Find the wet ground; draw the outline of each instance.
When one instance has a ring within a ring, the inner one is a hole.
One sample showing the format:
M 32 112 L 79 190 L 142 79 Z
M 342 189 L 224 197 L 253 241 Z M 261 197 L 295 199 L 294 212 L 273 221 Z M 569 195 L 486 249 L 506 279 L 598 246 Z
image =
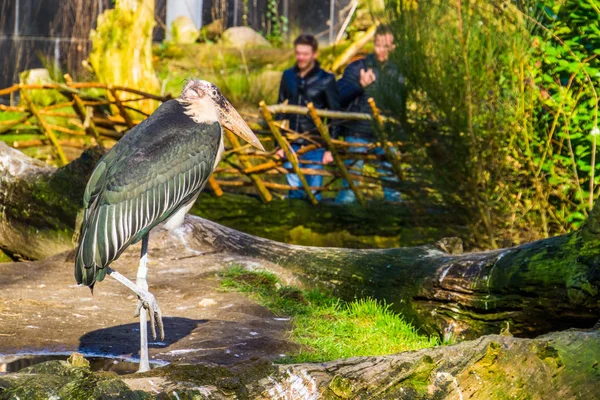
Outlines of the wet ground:
M 250 300 L 241 293 L 227 292 L 220 288 L 217 273 L 231 264 L 274 270 L 290 284 L 292 278 L 275 266 L 260 264 L 253 260 L 221 253 L 199 254 L 175 236 L 162 232 L 151 236 L 149 254 L 150 261 L 148 279 L 150 290 L 155 296 L 163 312 L 165 328 L 165 341 L 151 341 L 150 350 L 151 361 L 186 363 L 210 362 L 222 365 L 231 365 L 241 361 L 260 358 L 276 359 L 298 348 L 288 340 L 289 320 L 283 316 L 279 316 Z M 133 316 L 136 304 L 136 295 L 110 277 L 96 285 L 93 296 L 87 287 L 78 287 L 74 282 L 72 256 L 62 254 L 47 260 L 35 262 L 0 264 L 0 356 L 39 353 L 50 354 L 54 353 L 67 354 L 75 350 L 87 356 L 99 355 L 123 358 L 136 361 L 139 349 L 139 322 Z M 128 250 L 112 266 L 127 277 L 134 279 L 139 253 L 139 245 Z

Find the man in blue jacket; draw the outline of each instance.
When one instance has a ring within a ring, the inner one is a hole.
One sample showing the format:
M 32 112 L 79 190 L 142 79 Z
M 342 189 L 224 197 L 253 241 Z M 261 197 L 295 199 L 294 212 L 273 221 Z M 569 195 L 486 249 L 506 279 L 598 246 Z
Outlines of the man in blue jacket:
M 389 55 L 395 49 L 393 33 L 386 25 L 381 25 L 377 28 L 374 38 L 374 52 L 366 57 L 353 62 L 347 66 L 342 77 L 338 82 L 341 106 L 343 110 L 354 112 L 372 113 L 368 100 L 371 96 L 377 100 L 379 91 L 385 90 L 389 87 L 398 87 L 397 82 L 404 86 L 404 79 L 393 63 L 389 61 Z M 353 121 L 344 126 L 344 141 L 351 143 L 373 143 L 377 141 L 374 130 L 373 123 L 369 121 Z M 354 193 L 348 189 L 348 183 L 343 181 L 344 189 L 339 192 L 336 199 L 336 203 L 351 203 L 356 201 Z M 391 201 L 401 201 L 401 194 L 390 188 L 384 187 L 384 193 L 385 199 Z M 350 152 L 365 152 L 367 147 L 351 147 Z M 387 162 L 381 162 L 380 173 L 392 166 Z M 353 167 L 363 169 L 364 162 L 360 160 L 353 163 Z M 376 148 L 374 154 L 384 154 L 383 148 Z
M 317 109 L 339 110 L 340 106 L 338 91 L 334 75 L 321 69 L 317 60 L 318 52 L 318 44 L 314 36 L 302 34 L 294 41 L 296 62 L 295 66 L 284 71 L 281 80 L 278 102 L 283 104 L 286 100 L 288 104 L 304 106 L 312 102 Z M 304 168 L 323 169 L 323 165 L 303 164 L 302 161 L 309 161 L 327 164 L 332 161 L 331 153 L 321 148 L 298 155 L 300 166 Z M 289 128 L 300 133 L 316 131 L 316 127 L 310 116 L 291 114 L 289 118 Z M 306 179 L 309 186 L 314 187 L 322 186 L 323 177 L 319 175 L 311 175 L 305 174 Z M 289 186 L 302 187 L 297 174 L 288 173 L 286 176 Z M 291 190 L 288 198 L 306 198 L 305 190 Z M 296 153 L 302 146 L 309 144 L 305 139 L 298 139 L 291 144 Z M 284 157 L 283 149 L 278 149 L 277 154 L 280 158 Z M 288 162 L 283 165 L 287 168 L 291 168 L 291 164 Z M 332 137 L 336 135 L 335 129 L 331 130 Z M 320 199 L 320 194 L 316 194 L 317 199 Z

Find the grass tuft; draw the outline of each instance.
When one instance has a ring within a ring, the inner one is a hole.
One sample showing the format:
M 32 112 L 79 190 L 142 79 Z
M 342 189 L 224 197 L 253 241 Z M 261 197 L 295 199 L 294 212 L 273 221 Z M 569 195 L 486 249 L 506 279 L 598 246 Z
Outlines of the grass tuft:
M 399 315 L 390 310 L 390 305 L 370 298 L 346 302 L 326 293 L 316 290 L 307 291 L 289 286 L 283 286 L 274 274 L 264 271 L 249 271 L 237 265 L 221 272 L 221 286 L 229 290 L 235 290 L 246 293 L 277 314 L 291 316 L 292 323 L 291 339 L 304 347 L 299 353 L 284 358 L 278 361 L 284 363 L 309 362 L 320 362 L 357 356 L 376 356 L 436 346 L 440 341 L 435 337 L 428 337 L 417 332 L 416 328 Z

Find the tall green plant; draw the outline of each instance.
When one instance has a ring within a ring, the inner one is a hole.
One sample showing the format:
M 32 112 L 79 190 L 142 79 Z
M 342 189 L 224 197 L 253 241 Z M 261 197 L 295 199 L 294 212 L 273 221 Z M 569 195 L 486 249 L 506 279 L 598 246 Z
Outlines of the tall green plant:
M 394 60 L 406 77 L 413 96 L 419 103 L 405 127 L 414 141 L 428 150 L 426 161 L 432 169 L 432 179 L 445 202 L 467 214 L 472 222 L 478 244 L 494 247 L 567 231 L 575 227 L 585 216 L 598 190 L 599 174 L 596 158 L 597 107 L 599 27 L 588 22 L 599 19 L 595 0 L 568 0 L 550 8 L 539 2 L 532 3 L 461 0 L 388 0 L 387 7 L 397 44 Z
M 538 23 L 538 32 L 539 50 L 536 54 L 536 65 L 539 77 L 538 84 L 547 96 L 547 107 L 553 116 L 551 124 L 556 140 L 566 144 L 567 152 L 562 151 L 561 147 L 546 146 L 553 163 L 570 167 L 556 172 L 550 164 L 541 164 L 539 169 L 552 177 L 551 185 L 560 187 L 574 203 L 563 216 L 566 222 L 576 225 L 584 219 L 598 193 L 598 174 L 600 167 L 596 161 L 596 143 L 598 131 L 598 96 L 597 89 L 600 85 L 600 62 L 597 57 L 600 53 L 600 3 L 594 0 L 576 1 L 570 0 L 557 5 L 547 1 L 547 5 L 541 4 L 543 12 Z

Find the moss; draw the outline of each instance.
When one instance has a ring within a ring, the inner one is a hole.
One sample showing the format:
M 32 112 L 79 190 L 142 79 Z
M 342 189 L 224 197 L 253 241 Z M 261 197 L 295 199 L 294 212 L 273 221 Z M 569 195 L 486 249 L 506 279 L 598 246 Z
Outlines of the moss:
M 0 250 L 0 263 L 3 263 L 12 262 L 13 260 L 10 256 L 1 249 Z
M 425 356 L 419 360 L 413 368 L 408 378 L 401 385 L 407 385 L 415 390 L 418 394 L 422 396 L 427 394 L 427 388 L 430 383 L 431 373 L 435 369 L 436 365 L 433 359 L 429 356 Z
M 73 352 L 67 361 L 69 364 L 75 367 L 85 368 L 89 368 L 90 364 L 88 360 L 84 358 L 84 357 L 81 353 Z
M 497 360 L 501 350 L 502 346 L 498 343 L 494 342 L 490 342 L 487 347 L 485 355 L 478 361 L 479 366 L 486 368 L 490 368 Z
M 563 363 L 558 351 L 553 346 L 548 343 L 544 343 L 541 347 L 538 348 L 536 353 L 541 360 L 548 364 L 555 369 L 557 369 L 563 366 Z
M 75 400 L 84 399 L 144 400 L 154 398 L 151 394 L 140 391 L 133 391 L 113 372 L 92 372 L 89 368 L 89 362 L 82 357 L 76 356 L 69 359 L 77 365 L 73 365 L 69 362 L 57 360 L 41 363 L 23 369 L 17 374 L 13 374 L 8 378 L 0 378 L 0 399 L 14 399 L 18 398 L 35 400 L 40 399 L 58 398 Z
M 352 381 L 346 378 L 339 376 L 335 376 L 331 381 L 327 387 L 338 397 L 344 399 L 348 399 L 352 397 L 353 391 L 353 386 Z
M 14 399 L 43 400 L 58 396 L 58 392 L 61 387 L 68 383 L 69 378 L 52 375 L 32 375 L 20 374 L 17 378 L 0 380 L 0 387 L 4 386 L 5 390 L 0 390 L 0 399 Z
M 33 103 L 41 107 L 46 107 L 55 104 L 64 103 L 68 99 L 57 90 L 33 89 L 27 91 Z M 49 84 L 54 83 L 47 69 L 34 69 L 32 70 L 27 70 L 19 74 L 19 79 L 21 83 L 28 84 Z
M 152 63 L 152 32 L 154 25 L 154 2 L 147 0 L 136 0 L 135 2 L 127 1 L 117 1 L 114 9 L 107 10 L 98 17 L 96 29 L 89 32 L 93 47 L 89 57 L 90 62 L 100 82 L 129 87 L 151 93 L 160 93 L 160 85 Z M 158 106 L 158 102 L 151 100 L 145 100 L 133 103 L 149 114 Z M 121 94 L 121 100 L 137 97 L 137 95 Z M 131 56 L 136 52 L 136 57 Z M 133 7 L 131 3 L 137 3 Z

